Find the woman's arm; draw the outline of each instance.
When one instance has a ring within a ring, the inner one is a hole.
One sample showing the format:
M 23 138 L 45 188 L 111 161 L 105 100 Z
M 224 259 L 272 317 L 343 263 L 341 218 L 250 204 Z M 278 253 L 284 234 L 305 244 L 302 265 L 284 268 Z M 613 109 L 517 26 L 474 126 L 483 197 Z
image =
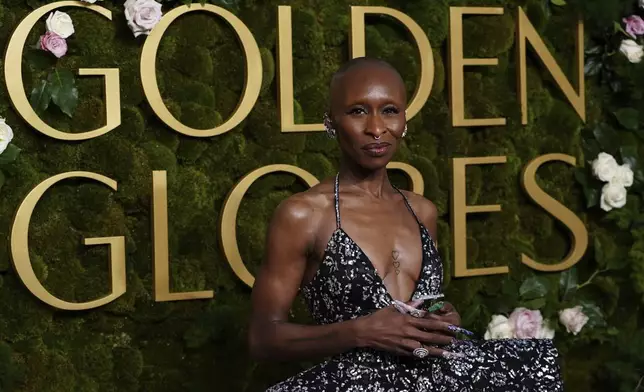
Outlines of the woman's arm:
M 288 321 L 288 313 L 297 294 L 307 265 L 307 257 L 315 241 L 318 224 L 315 220 L 314 208 L 305 196 L 297 195 L 280 204 L 272 219 L 268 230 L 265 259 L 254 284 L 252 295 L 252 311 L 249 332 L 249 343 L 250 353 L 253 358 L 263 360 L 295 360 L 329 356 L 349 350 L 358 345 L 357 320 L 318 326 L 294 324 Z
M 445 321 L 416 318 L 401 313 L 391 306 L 352 320 L 325 325 L 316 326 L 295 324 L 288 321 L 288 314 L 304 275 L 308 255 L 313 247 L 320 223 L 315 214 L 316 210 L 305 196 L 296 196 L 282 203 L 278 208 L 270 224 L 267 239 L 265 259 L 254 285 L 252 296 L 252 311 L 249 333 L 250 354 L 254 359 L 271 360 L 297 360 L 331 356 L 359 347 L 368 347 L 408 356 L 423 343 L 427 346 L 431 356 L 447 355 L 439 346 L 446 345 L 452 342 L 452 334 L 449 324 Z

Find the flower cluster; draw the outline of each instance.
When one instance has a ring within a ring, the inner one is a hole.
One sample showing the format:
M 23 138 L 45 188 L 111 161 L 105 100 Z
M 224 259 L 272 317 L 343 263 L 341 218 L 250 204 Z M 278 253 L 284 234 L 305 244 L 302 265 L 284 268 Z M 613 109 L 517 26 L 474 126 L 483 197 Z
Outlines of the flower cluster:
M 127 0 L 124 4 L 124 12 L 128 25 L 135 37 L 142 35 L 148 35 L 160 20 L 162 16 L 161 4 L 154 0 Z
M 494 315 L 486 330 L 484 337 L 486 340 L 495 339 L 509 339 L 513 338 L 524 339 L 550 339 L 554 338 L 555 332 L 547 320 L 544 320 L 541 311 L 518 307 L 507 317 L 503 315 Z M 559 312 L 559 320 L 566 329 L 568 333 L 578 334 L 590 318 L 584 314 L 581 305 L 576 307 L 563 310 Z
M 632 38 L 622 40 L 620 47 L 620 52 L 626 56 L 631 63 L 640 63 L 644 57 L 644 46 L 639 44 L 637 41 L 638 37 L 644 35 L 644 19 L 637 15 L 632 15 L 622 19 L 625 26 L 625 33 Z M 640 1 L 639 6 L 640 8 L 644 8 L 644 2 Z
M 600 202 L 600 207 L 605 211 L 609 211 L 615 208 L 621 208 L 626 204 L 627 198 L 627 192 L 626 188 L 633 184 L 633 172 L 629 164 L 625 164 L 619 165 L 613 156 L 602 151 L 592 163 L 593 174 L 600 180 L 607 183 L 603 187 Z
M 39 42 L 40 49 L 50 52 L 59 59 L 67 53 L 68 47 L 66 39 L 70 37 L 75 32 L 73 22 L 71 18 L 66 12 L 57 11 L 50 13 L 46 21 L 46 33 L 40 37 Z

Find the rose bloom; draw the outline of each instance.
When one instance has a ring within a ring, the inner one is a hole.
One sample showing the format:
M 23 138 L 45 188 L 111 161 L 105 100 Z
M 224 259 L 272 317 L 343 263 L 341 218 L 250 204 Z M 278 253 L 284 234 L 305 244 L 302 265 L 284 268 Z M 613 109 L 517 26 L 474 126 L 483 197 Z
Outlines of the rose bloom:
M 577 335 L 588 321 L 590 319 L 583 312 L 582 306 L 576 306 L 572 308 L 565 309 L 559 312 L 560 318 L 559 316 L 560 321 L 566 328 L 567 332 Z
M 55 33 L 50 31 L 41 36 L 39 43 L 42 50 L 48 51 L 55 55 L 58 59 L 66 54 L 68 48 L 67 45 L 66 40 Z
M 644 20 L 640 16 L 636 15 L 632 15 L 626 18 L 623 18 L 623 22 L 625 23 L 626 27 L 626 32 L 634 38 L 635 38 L 639 35 L 644 35 Z
M 543 321 L 542 315 L 539 310 L 531 310 L 524 308 L 516 308 L 509 317 L 509 322 L 513 327 L 516 337 L 522 339 L 535 338 L 540 335 Z

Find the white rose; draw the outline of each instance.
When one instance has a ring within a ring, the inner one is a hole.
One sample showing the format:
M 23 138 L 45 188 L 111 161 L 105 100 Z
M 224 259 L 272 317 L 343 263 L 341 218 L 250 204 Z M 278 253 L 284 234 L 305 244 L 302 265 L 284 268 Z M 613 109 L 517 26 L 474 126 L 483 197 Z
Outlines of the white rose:
M 602 152 L 597 155 L 597 157 L 592 163 L 592 167 L 594 175 L 600 180 L 605 182 L 609 182 L 615 175 L 619 167 L 615 159 L 612 155 Z
M 644 47 L 640 45 L 635 41 L 631 39 L 626 39 L 622 41 L 620 48 L 620 52 L 626 56 L 631 63 L 637 63 L 641 62 L 642 58 L 644 55 Z
M 11 127 L 7 123 L 6 125 L 5 119 L 0 117 L 0 155 L 4 152 L 9 144 L 13 138 L 13 132 Z
M 514 331 L 511 324 L 509 323 L 508 318 L 502 315 L 493 315 L 491 321 L 488 325 L 487 329 L 484 335 L 485 340 L 495 339 L 499 339 L 514 338 Z
M 537 339 L 553 339 L 555 334 L 555 330 L 548 325 L 550 324 L 546 321 L 544 321 L 539 331 L 536 336 Z
M 55 33 L 61 37 L 65 39 L 72 35 L 75 31 L 71 17 L 66 13 L 59 11 L 54 11 L 56 12 L 50 13 L 46 21 L 46 27 L 48 31 Z
M 602 193 L 600 199 L 600 207 L 605 211 L 610 211 L 614 208 L 619 208 L 623 207 L 626 203 L 627 199 L 627 192 L 625 188 L 622 184 L 612 182 L 608 182 L 602 189 Z
M 125 15 L 128 25 L 136 37 L 142 34 L 148 35 L 153 28 L 160 20 L 162 16 L 161 4 L 153 0 L 128 0 L 124 3 Z
M 616 172 L 614 176 L 610 181 L 611 182 L 621 185 L 625 187 L 630 187 L 633 183 L 633 179 L 634 175 L 632 170 L 628 164 L 623 164 L 617 168 Z
M 580 332 L 584 325 L 588 322 L 589 318 L 583 313 L 582 306 L 576 306 L 576 307 L 563 310 L 559 312 L 559 319 L 562 324 L 566 327 L 567 332 L 572 333 L 576 335 Z

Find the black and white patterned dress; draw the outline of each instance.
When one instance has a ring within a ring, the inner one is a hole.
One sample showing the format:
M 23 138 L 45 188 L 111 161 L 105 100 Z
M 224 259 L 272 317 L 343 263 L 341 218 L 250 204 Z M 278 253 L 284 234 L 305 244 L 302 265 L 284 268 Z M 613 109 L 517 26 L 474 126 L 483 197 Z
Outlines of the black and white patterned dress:
M 550 339 L 506 339 L 501 340 L 463 340 L 445 347 L 448 351 L 465 354 L 464 358 L 449 359 L 429 356 L 424 358 L 404 357 L 378 350 L 359 348 L 337 355 L 270 388 L 266 392 L 355 392 L 362 391 L 385 392 L 510 392 L 563 392 L 558 361 L 558 353 Z M 340 225 L 338 181 L 336 176 L 335 191 L 336 229 L 326 247 L 324 259 L 312 281 L 302 287 L 301 291 L 316 322 L 320 324 L 330 324 L 360 317 L 392 304 L 393 300 L 372 263 Z M 441 259 L 426 227 L 419 221 L 404 194 L 400 191 L 410 212 L 414 215 L 420 227 L 423 250 L 422 271 L 412 296 L 413 299 L 441 293 L 443 272 Z

